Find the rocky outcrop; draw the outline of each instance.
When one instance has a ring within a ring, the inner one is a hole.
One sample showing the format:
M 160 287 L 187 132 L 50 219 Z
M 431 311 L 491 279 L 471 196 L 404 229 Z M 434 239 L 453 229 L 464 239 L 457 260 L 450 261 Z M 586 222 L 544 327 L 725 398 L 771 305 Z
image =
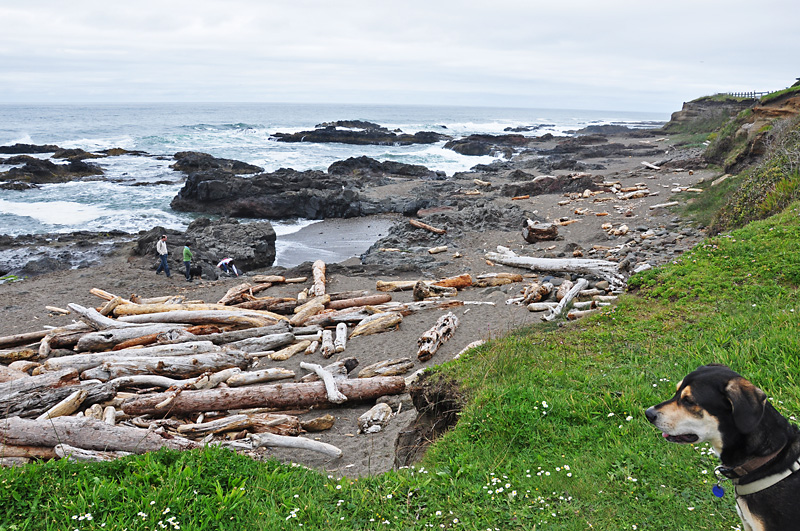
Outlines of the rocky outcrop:
M 60 148 L 55 145 L 38 145 L 17 143 L 9 146 L 0 146 L 0 153 L 5 154 L 29 154 L 52 153 L 58 150 Z
M 414 134 L 400 133 L 390 131 L 384 127 L 370 122 L 356 121 L 342 121 L 338 122 L 319 124 L 314 130 L 291 133 L 276 133 L 272 136 L 278 141 L 285 142 L 339 143 L 361 145 L 396 145 L 431 144 L 451 138 L 447 136 L 433 132 L 418 132 Z
M 103 175 L 102 169 L 95 165 L 79 160 L 72 160 L 66 164 L 56 164 L 49 160 L 43 160 L 32 157 L 25 157 L 23 166 L 12 168 L 5 172 L 0 173 L 0 181 L 38 184 L 67 182 L 84 177 Z M 13 164 L 18 162 L 7 162 L 11 160 L 18 160 L 14 157 L 10 159 L 6 159 L 5 164 Z
M 158 263 L 155 251 L 156 243 L 163 234 L 168 235 L 169 265 L 176 271 L 183 272 L 183 246 L 188 245 L 194 255 L 193 264 L 201 266 L 204 279 L 216 279 L 219 273 L 215 266 L 222 258 L 231 257 L 240 270 L 245 271 L 270 267 L 274 262 L 276 255 L 275 243 L 276 234 L 270 222 L 241 223 L 236 220 L 224 218 L 213 221 L 208 218 L 199 218 L 190 224 L 185 232 L 156 227 L 139 235 L 132 253 L 139 256 L 153 255 L 154 270 Z
M 535 196 L 538 195 L 560 193 L 581 193 L 586 190 L 590 190 L 595 191 L 600 189 L 599 184 L 589 175 L 585 174 L 550 176 L 542 176 L 534 177 L 521 171 L 517 170 L 517 175 L 526 175 L 527 179 L 520 182 L 507 184 L 503 185 L 500 190 L 501 194 L 508 197 L 513 197 L 525 195 Z
M 206 153 L 189 151 L 175 153 L 174 157 L 177 161 L 170 167 L 176 170 L 188 173 L 213 170 L 225 172 L 233 174 L 253 174 L 263 172 L 263 168 L 237 160 L 218 158 Z
M 385 161 L 381 162 L 366 156 L 352 157 L 342 161 L 338 161 L 329 166 L 327 171 L 329 175 L 346 176 L 355 176 L 357 177 L 368 176 L 376 177 L 381 176 L 397 176 L 420 179 L 434 179 L 446 177 L 444 172 L 433 171 L 424 166 L 407 164 L 394 161 Z
M 684 133 L 699 133 L 704 132 L 709 133 L 718 129 L 730 119 L 744 110 L 752 107 L 757 103 L 757 99 L 741 99 L 729 97 L 706 97 L 688 102 L 684 102 L 681 110 L 672 114 L 669 122 L 663 126 L 660 132 L 669 134 Z
M 463 155 L 474 156 L 502 156 L 507 159 L 511 158 L 516 150 L 526 147 L 533 140 L 520 134 L 511 134 L 507 135 L 471 135 L 467 137 L 447 142 L 444 147 Z

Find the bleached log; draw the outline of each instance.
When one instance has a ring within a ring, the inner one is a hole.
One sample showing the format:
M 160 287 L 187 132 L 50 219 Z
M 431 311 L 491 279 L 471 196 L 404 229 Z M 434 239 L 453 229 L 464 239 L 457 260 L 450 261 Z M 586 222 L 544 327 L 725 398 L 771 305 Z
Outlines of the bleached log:
M 654 170 L 658 170 L 662 169 L 660 167 L 648 162 L 644 161 L 642 161 L 641 164 L 650 169 Z
M 320 260 L 316 260 L 312 265 L 313 284 L 309 292 L 310 295 L 315 296 L 321 296 L 325 294 L 326 289 L 325 285 L 326 281 L 326 265 L 324 261 Z
M 431 309 L 449 309 L 465 305 L 466 301 L 454 300 L 428 300 L 405 303 L 392 302 L 373 307 L 374 310 L 385 312 L 397 312 L 406 315 L 419 311 Z
M 264 297 L 262 298 L 256 298 L 234 305 L 234 308 L 274 312 L 282 314 L 285 313 L 291 313 L 300 303 L 297 298 L 283 297 Z
M 336 333 L 334 341 L 334 347 L 336 354 L 344 351 L 346 347 L 347 337 L 347 325 L 344 323 L 338 323 L 336 329 Z
M 226 293 L 216 304 L 228 305 L 236 301 L 243 302 L 243 295 L 248 294 L 251 296 L 270 287 L 272 285 L 264 283 L 255 286 L 248 283 L 242 283 L 228 289 Z
M 409 224 L 417 228 L 420 228 L 426 230 L 435 234 L 442 235 L 447 233 L 446 229 L 438 228 L 414 219 L 410 219 Z
M 18 360 L 9 364 L 6 368 L 16 371 L 21 371 L 28 375 L 32 374 L 32 370 L 41 365 L 35 361 L 25 360 Z
M 335 424 L 335 417 L 330 414 L 326 414 L 313 419 L 301 421 L 301 426 L 304 431 L 309 432 L 321 432 L 330 429 Z
M 283 320 L 275 324 L 262 327 L 249 328 L 240 330 L 210 334 L 202 336 L 203 340 L 212 342 L 217 345 L 222 345 L 251 338 L 291 332 L 292 328 L 287 321 Z
M 334 326 L 341 322 L 356 324 L 371 315 L 369 307 L 354 307 L 341 310 L 325 311 L 310 317 L 305 321 L 304 325 L 330 326 Z
M 199 448 L 199 444 L 179 436 L 162 434 L 153 431 L 116 425 L 112 426 L 96 419 L 69 417 L 61 417 L 40 421 L 11 417 L 0 422 L 0 443 L 12 445 L 33 445 L 54 447 L 59 444 L 65 444 L 89 450 L 105 451 L 109 450 L 124 451 L 140 454 L 165 447 L 176 450 L 186 450 Z
M 553 284 L 549 282 L 534 282 L 525 288 L 522 299 L 522 304 L 538 303 L 538 302 L 542 301 L 548 297 L 554 288 Z
M 371 316 L 363 320 L 355 327 L 350 336 L 350 338 L 356 337 L 362 335 L 370 335 L 376 333 L 383 332 L 398 326 L 404 317 L 398 312 L 382 312 Z
M 504 247 L 501 252 L 491 252 L 486 254 L 486 258 L 493 262 L 505 265 L 525 268 L 537 271 L 554 272 L 566 272 L 595 275 L 608 281 L 613 286 L 620 287 L 625 285 L 625 277 L 619 272 L 618 263 L 604 260 L 572 258 L 542 258 L 519 256 Z
M 325 309 L 324 303 L 312 299 L 312 300 L 295 309 L 295 314 L 289 319 L 289 323 L 293 326 L 302 326 L 308 318 L 321 312 Z
M 32 462 L 32 459 L 25 457 L 8 457 L 0 455 L 0 466 L 8 468 L 24 466 Z
M 555 302 L 535 302 L 527 304 L 528 311 L 534 312 L 549 311 L 556 307 L 559 304 Z
M 290 358 L 296 354 L 304 351 L 311 343 L 311 341 L 305 340 L 288 346 L 270 355 L 269 358 L 274 361 L 284 361 Z
M 393 416 L 392 408 L 387 403 L 378 403 L 358 418 L 357 423 L 359 429 L 359 433 L 375 433 L 380 432 L 383 428 Z
M 101 330 L 109 328 L 136 327 L 134 326 L 141 326 L 136 323 L 125 323 L 102 315 L 96 310 L 92 308 L 86 308 L 80 305 L 73 303 L 69 303 L 68 308 L 74 313 L 79 315 L 81 320 L 96 330 Z
M 298 409 L 329 404 L 323 381 L 303 383 L 263 384 L 235 388 L 200 390 L 186 390 L 177 395 L 168 405 L 158 407 L 173 393 L 157 393 L 129 399 L 122 404 L 122 408 L 125 413 L 133 416 L 148 415 L 179 414 L 254 408 L 270 408 L 278 410 Z M 352 403 L 374 400 L 381 396 L 399 394 L 405 391 L 405 380 L 401 377 L 380 377 L 372 378 L 347 379 L 338 383 L 338 388 L 348 399 Z
M 429 248 L 428 251 L 429 254 L 437 254 L 448 251 L 448 246 L 436 246 L 438 247 Z
M 618 296 L 614 295 L 598 295 L 600 294 L 592 296 L 592 300 L 594 301 L 601 302 L 614 302 L 618 300 Z
M 441 346 L 445 342 L 451 338 L 459 324 L 458 319 L 451 311 L 439 318 L 434 326 L 423 334 L 418 340 L 418 351 L 417 356 L 419 360 L 423 362 L 429 360 Z
M 277 275 L 254 275 L 250 278 L 253 282 L 260 283 L 267 283 L 272 284 L 285 283 L 287 279 L 283 276 Z
M 556 291 L 556 300 L 558 301 L 562 300 L 571 289 L 575 283 L 569 280 L 564 280 L 558 287 Z
M 186 378 L 197 376 L 207 371 L 216 371 L 234 366 L 244 370 L 250 363 L 250 359 L 242 352 L 213 352 L 193 355 L 150 357 L 110 358 L 99 366 L 82 372 L 80 376 L 84 379 L 96 379 L 102 381 L 107 381 L 126 376 L 141 374 L 156 374 Z
M 592 300 L 593 301 L 574 301 L 571 306 L 576 310 L 586 310 L 595 308 L 597 305 L 596 301 Z
M 38 348 L 16 348 L 18 349 L 0 350 L 0 363 L 5 364 L 9 364 L 18 361 L 40 359 L 40 356 Z
M 123 299 L 119 296 L 115 296 L 104 305 L 99 311 L 100 314 L 104 316 L 109 316 L 113 311 L 116 307 L 123 303 Z
M 119 307 L 114 312 L 119 321 L 133 323 L 138 322 L 142 323 L 157 322 L 179 322 L 175 319 L 159 320 L 158 316 L 162 314 L 170 315 L 179 314 L 186 316 L 190 316 L 194 313 L 208 314 L 213 315 L 231 313 L 229 314 L 267 318 L 277 321 L 285 319 L 285 317 L 268 311 L 258 310 L 248 310 L 222 304 L 194 303 L 179 303 L 171 304 L 166 303 L 155 305 L 131 305 Z
M 356 358 L 352 357 L 344 358 L 324 367 L 324 369 L 332 374 L 334 379 L 347 379 L 349 374 L 354 368 L 358 366 L 358 362 Z M 303 376 L 300 380 L 302 382 L 307 382 L 318 381 L 319 379 L 316 373 L 310 373 Z
M 276 314 L 266 315 L 269 313 L 252 310 L 239 310 L 234 307 L 226 307 L 230 310 L 209 310 L 205 311 L 183 310 L 167 311 L 158 313 L 124 316 L 117 319 L 117 323 L 121 322 L 133 324 L 164 323 L 213 324 L 223 324 L 262 327 L 274 324 L 281 320 L 285 320 L 285 317 Z
M 323 358 L 330 358 L 335 352 L 335 347 L 333 337 L 333 333 L 329 330 L 324 330 L 322 333 L 321 351 Z
M 54 447 L 55 454 L 60 458 L 75 462 L 102 462 L 115 460 L 132 454 L 132 452 L 118 451 L 87 450 L 66 444 L 59 444 Z
M 0 348 L 7 348 L 30 344 L 39 341 L 49 333 L 49 330 L 43 330 L 39 331 L 0 337 Z
M 57 458 L 54 448 L 41 446 L 15 445 L 0 444 L 0 457 L 23 457 L 31 459 L 40 459 L 47 460 Z
M 102 418 L 103 422 L 112 426 L 116 424 L 116 417 L 117 413 L 115 407 L 111 406 L 106 406 L 103 410 Z
M 45 309 L 46 309 L 50 312 L 65 315 L 71 314 L 70 310 L 48 305 L 45 305 Z
M 577 296 L 579 292 L 587 287 L 590 283 L 585 279 L 581 277 L 570 290 L 558 304 L 558 305 L 541 318 L 546 321 L 551 321 L 558 317 L 572 300 Z
M 139 374 L 120 377 L 106 382 L 116 389 L 120 389 L 128 387 L 156 387 L 169 388 L 173 387 L 178 388 L 202 388 L 198 386 L 202 376 L 200 377 L 179 380 L 163 376 L 147 374 Z
M 369 378 L 379 376 L 392 376 L 405 374 L 414 367 L 413 361 L 409 358 L 396 358 L 382 361 L 369 365 L 360 370 L 357 377 L 360 378 Z
M 649 210 L 654 210 L 660 208 L 667 208 L 675 206 L 678 206 L 680 203 L 677 201 L 671 201 L 673 202 L 668 202 L 649 206 Z
M 253 434 L 249 437 L 250 445 L 246 443 L 247 439 L 241 441 L 225 442 L 224 446 L 236 448 L 244 448 L 253 449 L 261 447 L 280 447 L 306 450 L 324 454 L 330 457 L 338 459 L 342 456 L 342 451 L 338 448 L 330 444 L 299 437 L 283 436 L 269 433 Z
M 132 301 L 127 300 L 114 294 L 98 288 L 92 288 L 89 292 L 94 295 L 106 301 L 112 301 L 115 297 L 120 299 L 123 304 L 132 304 Z
M 85 353 L 59 357 L 49 359 L 42 365 L 42 369 L 48 371 L 55 371 L 67 368 L 73 368 L 81 372 L 96 367 L 105 361 L 113 359 L 139 358 L 157 356 L 163 357 L 168 356 L 177 356 L 201 354 L 218 350 L 217 346 L 207 340 L 171 345 L 163 345 L 96 353 Z
M 472 349 L 480 346 L 486 343 L 486 340 L 480 339 L 482 340 L 477 340 L 472 342 L 467 345 L 458 353 L 452 359 L 458 359 L 467 352 Z
M 416 301 L 420 301 L 432 297 L 449 296 L 456 297 L 458 292 L 456 288 L 452 287 L 444 287 L 433 285 L 429 285 L 422 281 L 417 281 L 413 289 L 413 299 Z
M 304 351 L 304 355 L 312 355 L 316 352 L 319 347 L 320 344 L 318 340 L 313 340 L 309 345 Z
M 295 377 L 294 371 L 281 368 L 269 368 L 263 370 L 240 372 L 232 376 L 226 380 L 227 385 L 231 387 L 236 387 L 257 384 Z
M 598 313 L 600 310 L 600 308 L 593 308 L 595 309 L 583 310 L 574 310 L 576 309 L 570 310 L 567 314 L 567 319 L 572 320 L 576 320 L 578 319 L 594 313 Z
M 418 281 L 414 280 L 410 281 L 384 281 L 378 280 L 376 283 L 376 287 L 377 291 L 388 292 L 410 290 L 412 290 L 414 286 Z
M 14 380 L 18 380 L 24 378 L 28 378 L 31 376 L 26 372 L 11 368 L 7 366 L 0 364 L 0 383 L 9 382 Z
M 58 403 L 53 406 L 40 416 L 35 419 L 38 420 L 43 420 L 63 416 L 70 415 L 79 409 L 89 393 L 84 389 L 80 389 L 75 391 Z
M 132 327 L 128 326 L 121 328 L 109 328 L 84 334 L 79 338 L 75 346 L 75 350 L 79 352 L 103 350 L 110 348 L 122 342 L 148 335 L 155 334 L 171 330 L 183 330 L 184 327 L 171 324 L 159 324 Z
M 257 337 L 259 336 L 227 343 L 226 347 L 249 352 L 254 352 L 278 349 L 290 344 L 295 341 L 295 337 L 293 333 L 289 332 L 274 334 Z
M 326 305 L 328 309 L 335 310 L 339 310 L 347 308 L 381 304 L 389 302 L 392 300 L 392 296 L 387 293 L 382 293 L 354 298 L 350 298 L 341 300 L 332 300 Z
M 258 433 L 266 432 L 284 435 L 298 435 L 301 431 L 301 425 L 299 420 L 296 416 L 268 413 L 257 413 L 255 414 L 240 414 L 232 415 L 211 421 L 194 424 L 185 424 L 178 426 L 177 430 L 180 434 L 191 437 L 202 436 L 211 433 L 217 433 L 246 430 Z
M 326 391 L 328 400 L 333 403 L 340 404 L 347 400 L 347 396 L 346 396 L 338 390 L 337 386 L 332 374 L 321 366 L 316 364 L 301 362 L 299 367 L 314 372 L 323 381 Z

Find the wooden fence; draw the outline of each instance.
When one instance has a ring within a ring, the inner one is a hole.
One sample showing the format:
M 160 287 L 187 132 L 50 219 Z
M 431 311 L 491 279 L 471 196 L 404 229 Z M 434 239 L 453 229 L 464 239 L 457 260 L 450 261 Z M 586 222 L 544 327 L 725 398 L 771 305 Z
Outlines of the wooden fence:
M 734 97 L 741 98 L 745 98 L 758 99 L 764 95 L 770 94 L 770 92 L 760 92 L 752 91 L 750 92 L 729 92 L 728 95 Z

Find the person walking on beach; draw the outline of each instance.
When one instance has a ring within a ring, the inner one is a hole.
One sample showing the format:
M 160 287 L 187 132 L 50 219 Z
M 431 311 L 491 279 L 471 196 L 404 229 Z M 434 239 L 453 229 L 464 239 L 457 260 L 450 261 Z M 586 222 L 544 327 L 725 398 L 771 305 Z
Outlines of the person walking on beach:
M 160 263 L 155 273 L 158 274 L 163 270 L 168 278 L 171 276 L 169 266 L 167 260 L 168 256 L 168 252 L 166 242 L 167 236 L 163 234 L 161 238 L 156 245 L 156 251 L 160 258 Z
M 191 262 L 193 258 L 193 254 L 188 245 L 185 245 L 183 249 L 183 260 L 185 268 L 185 274 L 187 282 L 191 282 L 192 278 L 190 270 L 191 268 Z

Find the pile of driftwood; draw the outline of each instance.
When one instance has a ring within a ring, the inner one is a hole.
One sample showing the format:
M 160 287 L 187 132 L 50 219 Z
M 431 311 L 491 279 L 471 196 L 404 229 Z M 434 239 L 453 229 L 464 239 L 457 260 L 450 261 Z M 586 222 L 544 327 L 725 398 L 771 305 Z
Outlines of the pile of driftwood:
M 314 262 L 312 279 L 256 275 L 233 287 L 216 303 L 186 300 L 181 297 L 140 298 L 134 295 L 126 299 L 96 288 L 90 291 L 100 299 L 96 309 L 69 303 L 68 309 L 48 308 L 77 316 L 72 325 L 0 338 L 0 462 L 5 465 L 59 457 L 87 460 L 109 459 L 159 448 L 187 449 L 219 443 L 240 450 L 280 446 L 306 449 L 339 458 L 339 448 L 301 436 L 332 427 L 332 414 L 301 421 L 298 413 L 345 404 L 378 402 L 358 420 L 359 432 L 377 432 L 394 414 L 380 398 L 405 392 L 415 364 L 410 358 L 387 359 L 353 372 L 359 361 L 347 355 L 347 343 L 356 337 L 392 330 L 410 313 L 429 309 L 448 310 L 462 305 L 494 303 L 458 300 L 457 293 L 466 288 L 523 283 L 517 303 L 525 302 L 529 309 L 559 291 L 544 283 L 525 284 L 523 275 L 508 273 L 453 277 L 432 281 L 377 281 L 376 291 L 326 293 L 325 263 Z M 425 363 L 456 331 L 459 319 L 449 311 L 418 339 L 418 360 Z M 300 362 L 305 375 L 280 367 L 264 368 L 265 360 L 280 362 L 302 353 L 305 359 L 340 357 L 331 364 Z M 547 319 L 560 315 L 567 304 L 584 292 L 588 281 L 580 280 L 559 298 L 561 302 L 547 304 Z M 276 284 L 309 284 L 294 297 L 262 296 L 264 291 Z M 412 290 L 413 302 L 393 302 L 391 292 Z

